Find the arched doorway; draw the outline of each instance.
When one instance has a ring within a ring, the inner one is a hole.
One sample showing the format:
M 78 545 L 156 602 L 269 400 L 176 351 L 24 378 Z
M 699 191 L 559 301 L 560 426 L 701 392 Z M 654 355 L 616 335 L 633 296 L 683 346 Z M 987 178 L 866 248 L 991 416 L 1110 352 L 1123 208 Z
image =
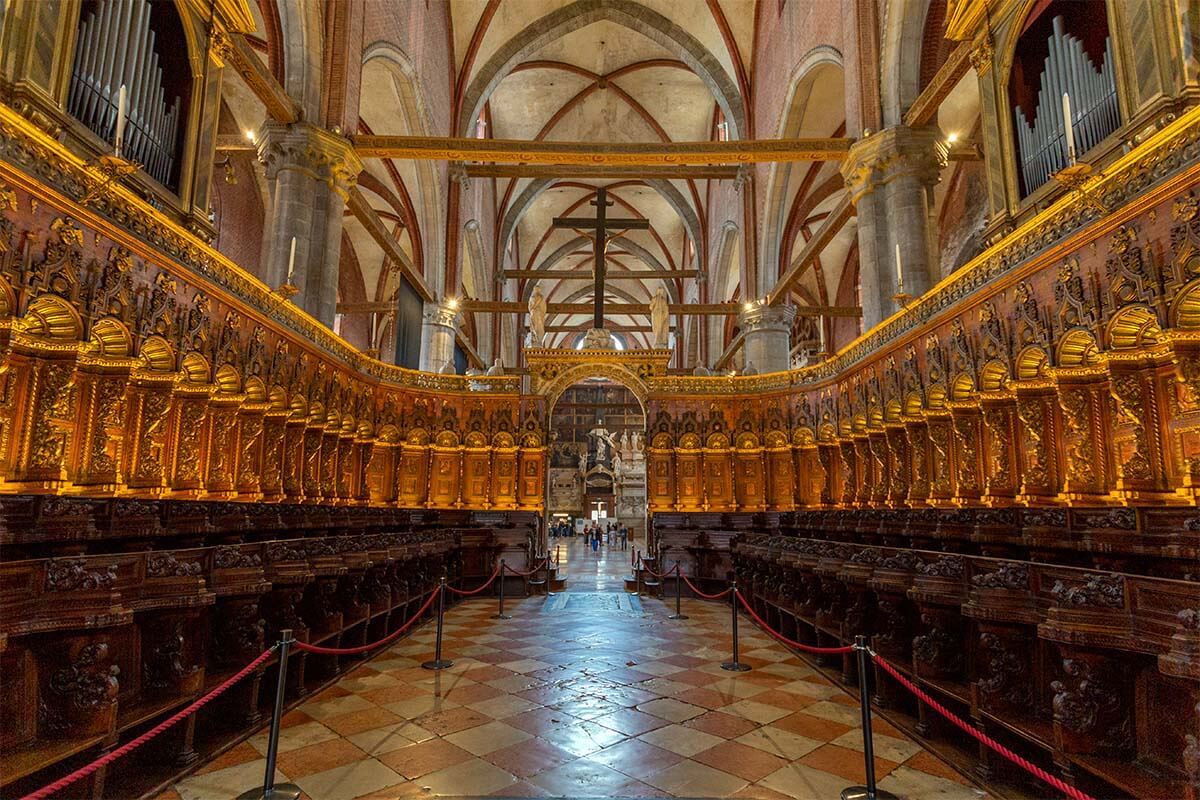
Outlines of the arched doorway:
M 644 409 L 638 396 L 626 386 L 609 378 L 597 377 L 582 380 L 568 387 L 556 398 L 550 412 L 548 487 L 546 508 L 549 522 L 572 518 L 625 524 L 639 533 L 644 533 L 646 510 L 644 440 L 646 426 Z

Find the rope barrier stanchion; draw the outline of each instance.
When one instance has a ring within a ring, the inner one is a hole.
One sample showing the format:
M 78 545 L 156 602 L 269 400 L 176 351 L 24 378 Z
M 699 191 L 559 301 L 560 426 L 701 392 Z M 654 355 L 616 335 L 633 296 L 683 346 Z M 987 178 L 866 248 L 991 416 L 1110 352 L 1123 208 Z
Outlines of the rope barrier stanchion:
M 272 646 L 240 670 L 211 691 L 142 735 L 98 758 L 89 764 L 25 796 L 20 800 L 45 800 L 62 790 L 124 756 L 156 737 L 197 711 L 253 672 L 271 656 L 277 646 Z
M 236 800 L 298 800 L 302 791 L 298 786 L 288 783 L 275 785 L 275 776 L 282 716 L 284 708 L 289 654 L 291 645 L 295 642 L 292 629 L 282 629 L 279 646 L 278 673 L 276 689 L 269 730 L 263 786 L 245 791 Z
M 863 738 L 863 746 L 866 779 L 865 786 L 851 786 L 841 791 L 841 800 L 897 800 L 895 795 L 877 787 L 873 751 L 872 719 L 870 705 L 869 674 L 871 659 L 871 654 L 864 635 L 857 635 L 853 647 L 857 654 L 857 666 Z
M 423 668 L 431 670 L 441 670 L 452 666 L 453 662 L 442 658 L 443 627 L 444 621 L 446 579 L 443 575 L 440 579 L 438 590 L 436 591 L 438 603 L 436 629 L 435 656 L 433 660 L 422 663 Z
M 499 619 L 503 620 L 512 619 L 511 615 L 506 614 L 504 611 L 505 589 L 504 572 L 508 569 L 505 560 L 501 558 L 500 565 L 499 594 L 499 601 L 497 613 L 492 616 L 493 619 Z
M 1064 794 L 1072 800 L 1096 800 L 1092 796 L 1052 775 L 985 734 L 950 711 L 904 676 L 891 664 L 876 653 L 871 653 L 874 663 L 936 712 L 973 738 L 1005 758 Z
M 681 612 L 681 575 L 680 562 L 676 559 L 674 568 L 675 576 L 675 612 L 667 618 L 674 620 L 687 620 L 689 617 Z
M 739 595 L 735 578 L 730 585 L 731 598 L 730 602 L 732 618 L 732 660 L 721 665 L 722 669 L 727 671 L 742 672 L 752 670 L 749 665 L 740 662 L 739 657 L 738 607 L 738 601 Z

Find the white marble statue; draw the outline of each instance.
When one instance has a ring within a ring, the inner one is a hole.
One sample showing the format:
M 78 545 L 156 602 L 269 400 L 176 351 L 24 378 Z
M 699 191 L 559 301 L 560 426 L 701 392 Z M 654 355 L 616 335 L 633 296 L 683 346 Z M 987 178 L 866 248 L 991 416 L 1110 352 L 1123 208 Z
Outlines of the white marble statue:
M 496 358 L 493 364 L 486 372 L 486 376 L 500 376 L 504 375 L 504 366 L 502 361 L 500 358 Z
M 664 288 L 659 286 L 650 302 L 650 313 L 652 325 L 654 348 L 664 348 L 668 346 L 668 327 L 669 313 L 667 296 Z
M 529 322 L 529 330 L 530 334 L 529 345 L 535 347 L 543 347 L 546 335 L 545 326 L 547 311 L 547 301 L 539 286 L 535 286 L 528 302 Z

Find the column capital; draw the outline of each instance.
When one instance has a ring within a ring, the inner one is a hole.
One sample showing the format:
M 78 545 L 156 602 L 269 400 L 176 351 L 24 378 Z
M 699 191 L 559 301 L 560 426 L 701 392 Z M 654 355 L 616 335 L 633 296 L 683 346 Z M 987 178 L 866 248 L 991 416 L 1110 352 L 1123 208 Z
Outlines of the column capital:
M 943 133 L 933 126 L 919 128 L 896 126 L 864 137 L 852 145 L 841 170 L 854 200 L 899 177 L 915 175 L 924 185 L 933 186 L 940 180 L 941 171 L 947 164 L 949 149 Z
M 350 140 L 339 134 L 306 122 L 298 122 L 287 124 L 268 119 L 261 126 L 257 140 L 259 160 L 265 165 L 267 178 L 272 179 L 282 170 L 300 171 L 315 180 L 324 182 L 345 199 L 363 168 L 363 163 L 356 153 Z
M 787 304 L 778 305 L 774 306 L 759 302 L 749 304 L 738 316 L 738 324 L 743 333 L 770 331 L 783 332 L 790 334 L 796 311 L 795 306 Z
M 423 319 L 428 324 L 454 329 L 456 328 L 460 312 L 457 305 L 453 306 L 446 303 L 426 303 L 423 312 Z

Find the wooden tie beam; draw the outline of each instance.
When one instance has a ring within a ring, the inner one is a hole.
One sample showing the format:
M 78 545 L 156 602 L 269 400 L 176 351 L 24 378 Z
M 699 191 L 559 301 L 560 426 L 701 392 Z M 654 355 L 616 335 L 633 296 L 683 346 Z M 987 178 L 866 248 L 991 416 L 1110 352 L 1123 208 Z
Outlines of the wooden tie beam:
M 842 161 L 854 140 L 849 138 L 823 138 L 623 144 L 486 139 L 455 137 L 430 137 L 359 135 L 352 137 L 357 154 L 362 158 L 394 158 L 422 160 L 471 161 L 513 164 L 537 164 L 642 167 L 711 165 L 776 162 Z
M 710 166 L 706 165 L 684 166 L 622 166 L 571 164 L 550 165 L 546 164 L 483 164 L 469 163 L 463 166 L 467 176 L 473 178 L 506 178 L 525 179 L 548 178 L 619 179 L 722 180 L 732 180 L 738 176 L 739 170 L 737 166 Z
M 220 37 L 216 48 L 223 59 L 241 76 L 246 85 L 262 102 L 268 115 L 276 121 L 287 124 L 295 122 L 301 118 L 301 109 L 297 102 L 291 98 L 242 34 L 235 33 Z
M 696 278 L 700 276 L 701 270 L 642 270 L 626 272 L 606 272 L 605 280 L 680 279 Z M 500 275 L 505 279 L 545 279 L 568 280 L 592 280 L 593 276 L 592 272 L 575 270 L 565 271 L 541 270 L 503 270 Z
M 349 193 L 347 205 L 349 210 L 393 263 L 399 265 L 403 274 L 421 297 L 427 301 L 432 301 L 434 297 L 421 274 L 417 272 L 410 259 L 401 249 L 378 214 L 357 187 L 352 187 Z
M 811 238 L 807 240 L 799 256 L 778 281 L 767 297 L 769 305 L 777 305 L 787 298 L 790 287 L 805 271 L 810 265 L 814 264 L 824 249 L 855 213 L 855 208 L 847 193 L 841 199 Z M 844 316 L 846 315 L 827 314 L 824 316 Z M 861 312 L 854 316 L 861 316 Z
M 743 306 L 738 303 L 703 304 L 699 303 L 671 303 L 668 308 L 670 313 L 675 314 L 708 316 L 735 315 L 742 312 Z M 487 313 L 527 313 L 526 303 L 512 301 L 462 300 L 459 307 L 465 311 Z M 862 313 L 861 308 L 856 306 L 796 306 L 796 313 L 801 316 L 860 317 Z M 606 304 L 606 313 L 613 315 L 649 315 L 649 305 L 641 303 L 622 303 L 618 304 Z M 593 312 L 593 303 L 548 303 L 548 314 L 580 314 Z

